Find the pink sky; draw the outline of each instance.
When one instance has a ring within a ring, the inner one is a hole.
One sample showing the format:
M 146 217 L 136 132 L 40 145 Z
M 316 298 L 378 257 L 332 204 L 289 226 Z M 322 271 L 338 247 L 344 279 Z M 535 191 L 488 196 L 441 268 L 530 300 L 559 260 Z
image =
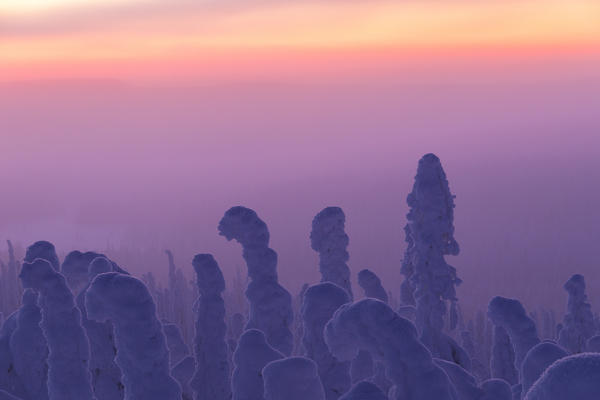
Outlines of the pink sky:
M 352 271 L 370 266 L 395 290 L 400 281 L 399 260 L 402 254 L 405 202 L 419 157 L 430 151 L 441 157 L 457 200 L 457 236 L 464 253 L 452 262 L 470 290 L 458 295 L 479 300 L 500 292 L 533 303 L 563 304 L 555 295 L 570 273 L 581 272 L 599 280 L 593 253 L 600 226 L 598 176 L 600 76 L 600 4 L 592 0 L 471 1 L 300 1 L 289 7 L 268 0 L 187 2 L 141 1 L 25 0 L 0 4 L 0 238 L 11 238 L 23 245 L 42 239 L 54 241 L 63 253 L 73 248 L 101 250 L 124 243 L 151 247 L 156 257 L 124 265 L 137 272 L 163 265 L 159 250 L 170 246 L 184 266 L 195 252 L 214 252 L 230 278 L 241 260 L 239 247 L 216 235 L 216 224 L 227 207 L 240 204 L 255 208 L 272 229 L 273 246 L 279 253 L 281 279 L 295 292 L 306 279 L 316 277 L 315 256 L 307 243 L 311 219 L 323 206 L 340 205 L 347 212 Z M 532 294 L 525 280 L 545 274 L 540 283 L 552 289 Z

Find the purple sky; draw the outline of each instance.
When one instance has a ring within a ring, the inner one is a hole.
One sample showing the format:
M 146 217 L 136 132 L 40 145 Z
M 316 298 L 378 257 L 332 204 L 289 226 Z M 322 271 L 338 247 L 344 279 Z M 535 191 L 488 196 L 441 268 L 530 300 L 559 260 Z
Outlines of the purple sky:
M 411 189 L 418 159 L 429 151 L 440 156 L 456 199 L 456 236 L 462 251 L 460 256 L 448 259 L 465 283 L 458 293 L 465 308 L 483 307 L 494 294 L 518 297 L 531 307 L 544 303 L 562 310 L 567 300 L 561 286 L 572 273 L 584 273 L 591 291 L 600 286 L 596 249 L 600 232 L 600 118 L 600 80 L 589 61 L 583 58 L 566 67 L 539 65 L 519 73 L 517 67 L 506 73 L 467 70 L 454 75 L 406 76 L 393 80 L 365 76 L 363 80 L 302 83 L 263 82 L 174 87 L 137 86 L 115 81 L 37 82 L 4 85 L 0 90 L 0 186 L 3 190 L 0 211 L 0 238 L 10 238 L 24 246 L 41 239 L 52 240 L 63 254 L 74 248 L 102 250 L 121 246 L 146 249 L 137 258 L 115 249 L 112 255 L 135 273 L 167 266 L 161 249 L 173 248 L 179 265 L 188 266 L 194 252 L 213 252 L 230 279 L 236 267 L 244 267 L 239 245 L 227 242 L 215 232 L 219 219 L 229 206 L 244 205 L 255 209 L 271 229 L 272 247 L 280 254 L 279 271 L 283 283 L 295 294 L 304 282 L 314 282 L 318 278 L 317 255 L 310 249 L 308 238 L 312 217 L 325 206 L 338 205 L 346 211 L 353 274 L 368 266 L 381 276 L 387 289 L 398 292 L 400 259 L 404 250 L 405 196 Z M 600 295 L 589 295 L 600 306 Z

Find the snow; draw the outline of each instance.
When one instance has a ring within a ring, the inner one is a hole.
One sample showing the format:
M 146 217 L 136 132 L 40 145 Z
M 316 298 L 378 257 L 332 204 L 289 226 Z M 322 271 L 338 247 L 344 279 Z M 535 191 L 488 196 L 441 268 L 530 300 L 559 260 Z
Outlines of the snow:
M 480 386 L 483 392 L 483 396 L 479 400 L 512 400 L 512 392 L 511 387 L 506 381 L 499 379 L 490 379 L 482 382 Z
M 387 293 L 383 287 L 379 278 L 375 273 L 367 269 L 362 269 L 358 274 L 358 281 L 359 285 L 363 290 L 365 296 L 377 299 L 382 301 L 386 303 L 388 302 L 388 297 Z
M 193 260 L 193 266 L 197 276 L 197 283 L 199 294 L 194 352 L 196 359 L 196 371 L 190 384 L 195 394 L 194 399 L 199 400 L 227 400 L 231 398 L 230 371 L 228 363 L 228 350 L 225 338 L 227 328 L 224 321 L 225 317 L 225 305 L 221 294 L 225 289 L 225 281 L 218 265 L 211 254 L 197 254 Z
M 339 400 L 388 400 L 388 398 L 381 390 L 377 385 L 367 381 L 361 381 L 354 385 L 349 392 L 343 395 Z
M 20 276 L 24 288 L 31 288 L 38 291 L 42 317 L 40 326 L 47 341 L 49 351 L 48 360 L 48 392 L 50 400 L 82 400 L 93 399 L 89 362 L 90 354 L 88 339 L 82 326 L 80 310 L 76 307 L 72 293 L 69 289 L 63 276 L 55 270 L 49 261 L 42 259 L 37 259 L 30 263 L 24 262 Z
M 490 364 L 491 372 L 491 376 L 494 378 L 502 379 L 512 385 L 513 385 L 519 382 L 518 372 L 515 365 L 515 353 L 509 337 L 505 329 L 501 326 L 495 326 L 493 336 L 492 355 Z
M 326 324 L 338 308 L 350 301 L 347 291 L 332 282 L 326 282 L 311 286 L 305 291 L 301 314 L 304 326 L 303 345 L 305 356 L 311 359 L 316 363 L 319 375 L 325 391 L 326 400 L 337 399 L 351 387 L 350 362 L 339 360 L 331 354 L 323 336 L 323 331 Z
M 115 343 L 117 349 L 116 362 L 122 372 L 125 389 L 124 400 L 181 400 L 181 387 L 170 375 L 169 358 L 165 337 L 157 317 L 155 304 L 146 287 L 140 280 L 130 276 L 114 272 L 97 275 L 85 293 L 85 306 L 89 318 L 98 322 L 111 321 L 114 327 Z
M 517 300 L 496 296 L 490 302 L 488 308 L 488 316 L 496 326 L 504 328 L 508 335 L 515 351 L 515 367 L 519 370 L 525 356 L 529 350 L 540 342 L 535 324 L 532 319 L 528 316 L 522 304 Z
M 590 304 L 587 301 L 587 297 L 585 293 L 585 278 L 581 275 L 575 274 L 565 283 L 564 288 L 568 293 L 568 311 L 564 318 L 563 327 L 559 335 L 558 343 L 573 354 L 582 352 L 586 350 L 586 343 L 595 333 L 594 317 L 592 313 Z
M 113 400 L 119 400 L 124 398 L 124 389 L 122 379 L 122 372 L 115 362 L 115 343 L 112 323 L 110 321 L 98 322 L 88 319 L 85 304 L 85 291 L 89 286 L 89 282 L 85 288 L 81 291 L 77 297 L 77 304 L 82 316 L 82 325 L 84 328 L 90 344 L 90 357 L 89 366 L 92 373 L 92 386 L 96 397 L 100 400 L 108 399 Z M 92 260 L 88 267 L 88 277 L 90 281 L 98 275 L 112 270 L 112 262 L 104 257 L 100 256 Z
M 568 400 L 572 399 L 583 400 L 597 400 L 600 392 L 600 354 L 592 353 L 583 353 L 563 358 L 552 364 L 533 385 L 524 398 L 526 400 Z
M 349 259 L 349 255 L 347 249 L 349 242 L 349 238 L 345 231 L 345 215 L 342 209 L 338 207 L 326 207 L 315 216 L 312 222 L 312 230 L 310 236 L 312 249 L 319 253 L 319 264 L 321 275 L 321 282 L 331 282 L 339 286 L 348 292 L 350 299 L 353 297 L 350 278 L 350 270 L 346 263 Z
M 567 351 L 558 345 L 551 342 L 542 342 L 530 349 L 526 355 L 521 367 L 521 378 L 522 392 L 526 394 L 533 384 L 552 363 L 568 355 Z
M 37 304 L 38 297 L 38 293 L 30 289 L 26 289 L 23 294 L 23 300 L 16 319 L 16 327 L 10 338 L 10 350 L 14 359 L 13 363 L 16 373 L 25 384 L 24 387 L 28 398 L 39 400 L 45 400 L 49 398 L 47 385 L 48 373 L 48 346 L 40 325 L 42 318 L 41 311 Z
M 244 258 L 248 268 L 248 275 L 250 279 L 246 292 L 250 307 L 249 318 L 245 329 L 259 329 L 264 333 L 270 345 L 286 355 L 291 354 L 293 347 L 293 336 L 291 330 L 293 319 L 291 294 L 278 283 L 277 270 L 277 253 L 268 247 L 270 235 L 266 225 L 253 210 L 239 206 L 229 209 L 219 223 L 219 233 L 229 240 L 235 239 L 242 245 Z
M 433 154 L 426 154 L 419 162 L 412 191 L 407 198 L 409 209 L 407 216 L 408 223 L 405 231 L 411 238 L 406 240 L 409 244 L 403 263 L 402 272 L 415 288 L 414 293 L 416 304 L 416 324 L 421 336 L 421 340 L 436 357 L 457 363 L 467 369 L 470 369 L 470 359 L 464 350 L 448 336 L 442 333 L 447 301 L 456 301 L 455 286 L 462 282 L 457 277 L 455 268 L 447 264 L 444 255 L 458 255 L 459 247 L 454 237 L 454 197 L 450 191 L 447 179 L 439 158 Z M 411 265 L 410 271 L 406 269 Z
M 285 358 L 282 354 L 270 346 L 266 341 L 264 333 L 256 329 L 249 329 L 243 333 L 238 342 L 238 346 L 233 357 L 235 366 L 232 377 L 232 400 L 264 400 L 264 384 L 262 374 L 263 369 L 269 362 Z
M 32 263 L 38 258 L 46 260 L 51 264 L 54 270 L 58 271 L 60 264 L 55 248 L 53 244 L 47 241 L 38 241 L 29 246 L 26 251 L 26 254 L 24 258 L 24 262 Z
M 393 400 L 445 400 L 456 399 L 454 388 L 441 368 L 434 364 L 430 353 L 418 339 L 417 330 L 411 322 L 398 316 L 389 306 L 378 300 L 368 298 L 340 307 L 325 327 L 325 339 L 332 353 L 340 360 L 352 360 L 360 349 L 369 351 L 375 360 L 383 360 L 389 378 L 395 386 L 391 390 Z
M 266 365 L 262 372 L 264 379 L 264 400 L 326 400 L 325 394 L 317 372 L 317 366 L 312 360 L 302 357 L 291 357 L 280 360 L 273 361 Z

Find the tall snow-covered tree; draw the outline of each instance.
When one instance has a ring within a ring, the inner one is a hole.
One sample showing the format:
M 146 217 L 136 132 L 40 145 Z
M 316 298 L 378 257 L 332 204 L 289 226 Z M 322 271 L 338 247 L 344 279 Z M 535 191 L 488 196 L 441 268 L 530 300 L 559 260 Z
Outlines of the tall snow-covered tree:
M 490 364 L 491 378 L 502 379 L 512 385 L 516 385 L 519 381 L 518 372 L 515 363 L 515 353 L 509 337 L 505 329 L 501 326 L 494 326 L 492 353 Z
M 345 215 L 342 209 L 338 207 L 326 207 L 315 216 L 312 222 L 312 230 L 310 236 L 312 249 L 319 253 L 319 264 L 321 275 L 321 282 L 331 282 L 346 290 L 352 300 L 352 296 L 353 298 L 350 277 L 350 270 L 346 263 L 349 259 L 349 255 L 347 249 L 349 242 L 349 238 L 345 231 Z
M 145 285 L 134 277 L 114 272 L 108 272 L 96 276 L 85 293 L 85 306 L 89 319 L 99 322 L 111 321 L 113 325 L 117 354 L 115 359 L 123 374 L 123 382 L 125 387 L 124 400 L 180 400 L 182 396 L 181 388 L 170 374 L 169 355 L 161 324 L 157 318 L 155 304 Z
M 585 293 L 586 286 L 584 277 L 579 274 L 575 274 L 565 283 L 564 288 L 568 293 L 568 310 L 563 322 L 563 328 L 560 332 L 558 343 L 573 354 L 580 353 L 586 351 L 586 343 L 595 333 L 594 317 L 590 305 L 587 301 L 587 297 Z
M 276 349 L 286 355 L 290 355 L 293 348 L 293 337 L 291 330 L 293 320 L 292 301 L 290 293 L 278 283 L 277 266 L 277 253 L 269 247 L 270 236 L 267 226 L 257 215 L 253 210 L 240 206 L 230 208 L 219 223 L 219 233 L 229 240 L 235 239 L 242 245 L 244 258 L 248 268 L 248 275 L 250 279 L 246 292 L 250 307 L 249 316 L 246 329 L 259 329 L 264 333 L 269 344 Z
M 74 298 L 66 283 L 65 279 L 47 260 L 38 258 L 31 263 L 24 262 L 20 276 L 24 288 L 30 288 L 38 292 L 42 315 L 40 326 L 48 344 L 48 394 L 50 400 L 85 400 L 94 399 L 89 368 L 90 349 L 88 339 L 82 326 L 80 310 L 75 304 Z
M 470 359 L 464 350 L 452 339 L 443 333 L 444 319 L 447 309 L 447 302 L 457 301 L 455 287 L 460 283 L 455 268 L 446 263 L 444 256 L 459 254 L 459 247 L 454 237 L 454 197 L 450 191 L 444 170 L 438 157 L 433 154 L 426 154 L 419 162 L 412 192 L 407 196 L 407 203 L 410 209 L 407 218 L 408 222 L 406 232 L 410 236 L 408 249 L 404 259 L 402 271 L 415 289 L 414 294 L 416 305 L 416 323 L 422 341 L 436 357 L 457 363 L 467 369 L 470 369 Z M 408 263 L 412 267 L 407 269 Z
M 225 305 L 221 294 L 225 289 L 225 281 L 218 265 L 211 254 L 197 254 L 193 260 L 193 266 L 196 273 L 199 293 L 194 351 L 196 359 L 196 371 L 190 384 L 195 393 L 195 400 L 229 400 L 231 396 L 228 359 L 228 350 L 225 338 L 227 329 L 225 322 Z
M 122 380 L 122 372 L 115 362 L 115 343 L 112 323 L 110 321 L 98 322 L 88 318 L 85 303 L 85 292 L 94 278 L 101 273 L 111 272 L 113 268 L 111 261 L 104 257 L 100 256 L 92 260 L 88 267 L 88 276 L 89 282 L 79 293 L 76 300 L 77 304 L 82 316 L 82 325 L 84 328 L 90 344 L 90 359 L 89 364 L 92 375 L 92 385 L 94 393 L 98 400 L 119 400 L 124 398 L 124 388 Z

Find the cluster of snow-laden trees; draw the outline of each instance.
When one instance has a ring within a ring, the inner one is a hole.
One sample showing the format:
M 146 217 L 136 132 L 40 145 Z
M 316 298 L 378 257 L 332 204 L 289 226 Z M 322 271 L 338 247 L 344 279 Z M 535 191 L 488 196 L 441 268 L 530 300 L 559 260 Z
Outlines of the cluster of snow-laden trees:
M 462 400 L 592 400 L 600 397 L 600 340 L 598 325 L 586 296 L 584 276 L 574 275 L 563 285 L 568 295 L 566 314 L 560 324 L 552 312 L 528 313 L 518 300 L 501 297 L 492 297 L 486 310 L 465 323 L 455 288 L 461 283 L 456 269 L 447 263 L 446 256 L 459 254 L 459 246 L 454 237 L 454 199 L 439 159 L 431 153 L 420 159 L 413 188 L 407 199 L 409 211 L 405 228 L 407 248 L 400 269 L 404 277 L 398 303 L 373 271 L 364 268 L 355 275 L 362 291 L 353 293 L 344 213 L 340 207 L 327 207 L 314 216 L 309 242 L 319 257 L 320 282 L 305 285 L 298 296 L 293 296 L 278 282 L 277 253 L 269 247 L 270 235 L 267 225 L 253 210 L 240 206 L 229 209 L 218 224 L 219 235 L 239 243 L 247 266 L 246 302 L 239 301 L 243 280 L 240 276 L 229 291 L 217 260 L 210 254 L 197 254 L 189 264 L 197 279 L 188 282 L 182 269 L 177 267 L 172 253 L 167 251 L 169 285 L 163 289 L 149 272 L 138 280 L 102 253 L 72 251 L 61 262 L 52 243 L 40 241 L 28 247 L 22 261 L 17 261 L 12 244 L 8 241 L 8 261 L 0 263 L 0 309 L 3 313 L 0 335 L 0 399 L 43 400 Z

